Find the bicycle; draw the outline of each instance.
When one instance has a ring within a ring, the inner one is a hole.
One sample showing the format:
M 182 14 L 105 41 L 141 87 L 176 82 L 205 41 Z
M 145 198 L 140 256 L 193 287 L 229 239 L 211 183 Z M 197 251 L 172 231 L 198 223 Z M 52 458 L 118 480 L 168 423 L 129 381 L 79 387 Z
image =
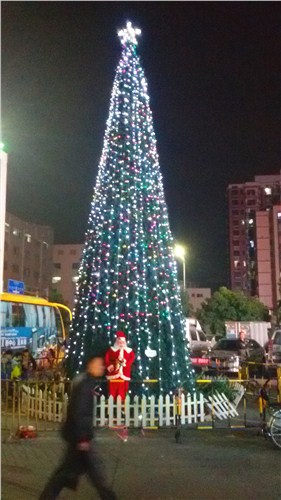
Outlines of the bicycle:
M 271 404 L 269 407 L 274 409 L 278 404 L 278 408 L 279 407 L 276 411 L 276 408 L 269 421 L 268 428 L 267 432 L 273 443 L 280 449 L 281 449 L 281 406 L 280 402 L 275 404 Z
M 281 403 L 270 403 L 268 393 L 266 387 L 270 379 L 268 379 L 259 390 L 259 403 L 261 419 L 261 432 L 264 437 L 270 439 L 276 447 L 278 447 L 281 451 Z M 269 419 L 267 422 L 267 407 L 271 414 Z

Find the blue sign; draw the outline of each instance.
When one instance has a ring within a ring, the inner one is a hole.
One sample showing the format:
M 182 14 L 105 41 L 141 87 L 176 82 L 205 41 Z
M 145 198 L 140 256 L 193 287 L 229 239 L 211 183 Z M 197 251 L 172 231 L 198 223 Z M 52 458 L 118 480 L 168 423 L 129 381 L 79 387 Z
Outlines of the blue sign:
M 8 281 L 8 293 L 19 294 L 24 294 L 25 286 L 24 282 L 23 282 L 10 279 Z

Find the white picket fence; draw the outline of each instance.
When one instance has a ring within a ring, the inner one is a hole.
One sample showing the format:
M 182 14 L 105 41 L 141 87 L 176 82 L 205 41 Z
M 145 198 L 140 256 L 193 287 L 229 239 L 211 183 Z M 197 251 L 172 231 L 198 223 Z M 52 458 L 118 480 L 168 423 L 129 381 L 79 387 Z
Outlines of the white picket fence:
M 189 393 L 187 396 L 182 395 L 180 400 L 169 395 L 157 397 L 152 396 L 148 397 L 144 396 L 141 397 L 135 396 L 132 401 L 128 395 L 123 405 L 120 396 L 115 403 L 111 395 L 108 399 L 103 396 L 96 400 L 95 408 L 94 423 L 95 426 L 107 426 L 111 427 L 123 425 L 127 427 L 152 427 L 175 426 L 178 414 L 181 424 L 188 424 L 204 422 L 205 418 L 204 397 L 201 393 L 198 397 L 195 393 L 192 397 Z
M 181 395 L 180 399 L 169 395 L 157 397 L 152 396 L 148 397 L 144 396 L 140 397 L 136 396 L 132 399 L 128 396 L 123 404 L 119 396 L 116 403 L 111 395 L 107 400 L 104 396 L 98 397 L 94 396 L 94 426 L 103 427 L 123 426 L 136 428 L 157 427 L 173 427 L 178 421 L 183 425 L 201 423 L 211 418 L 221 420 L 230 418 L 238 415 L 236 408 L 243 394 L 243 390 L 240 389 L 235 402 L 231 403 L 224 394 L 215 393 L 206 400 L 202 394 L 186 395 Z M 68 400 L 67 394 L 59 396 L 55 393 L 27 388 L 22 394 L 21 403 L 21 410 L 29 417 L 51 422 L 62 422 L 66 415 Z

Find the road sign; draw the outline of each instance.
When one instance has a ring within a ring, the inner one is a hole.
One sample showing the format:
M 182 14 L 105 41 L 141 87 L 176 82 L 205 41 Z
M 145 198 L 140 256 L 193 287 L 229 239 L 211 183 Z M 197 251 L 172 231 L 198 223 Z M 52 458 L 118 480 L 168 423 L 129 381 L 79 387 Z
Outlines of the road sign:
M 8 281 L 8 293 L 20 294 L 24 294 L 25 286 L 24 282 L 23 282 L 10 279 Z

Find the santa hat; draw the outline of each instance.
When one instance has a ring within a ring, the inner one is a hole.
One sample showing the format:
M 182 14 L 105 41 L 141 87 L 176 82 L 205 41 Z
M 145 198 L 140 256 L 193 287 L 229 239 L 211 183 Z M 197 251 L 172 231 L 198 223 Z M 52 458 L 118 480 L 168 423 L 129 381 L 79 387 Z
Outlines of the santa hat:
M 116 334 L 116 338 L 119 339 L 117 338 L 122 338 L 126 339 L 126 337 L 125 333 L 121 331 L 117 331 Z

